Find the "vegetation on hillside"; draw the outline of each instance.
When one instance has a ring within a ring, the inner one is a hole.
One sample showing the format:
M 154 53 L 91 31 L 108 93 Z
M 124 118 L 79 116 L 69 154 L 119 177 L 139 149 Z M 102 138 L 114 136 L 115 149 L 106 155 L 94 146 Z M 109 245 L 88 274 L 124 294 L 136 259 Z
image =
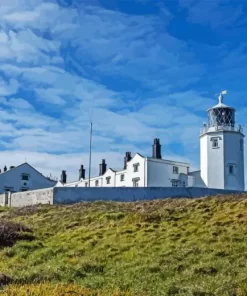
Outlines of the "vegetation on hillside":
M 12 283 L 3 286 L 0 295 L 10 296 L 39 295 L 47 296 L 78 295 L 120 296 L 139 295 L 169 296 L 173 295 L 196 296 L 247 296 L 247 195 L 236 195 L 197 199 L 171 199 L 128 203 L 106 202 L 83 203 L 66 206 L 35 206 L 18 209 L 0 208 L 0 273 L 9 276 Z M 2 224 L 5 230 L 1 235 Z

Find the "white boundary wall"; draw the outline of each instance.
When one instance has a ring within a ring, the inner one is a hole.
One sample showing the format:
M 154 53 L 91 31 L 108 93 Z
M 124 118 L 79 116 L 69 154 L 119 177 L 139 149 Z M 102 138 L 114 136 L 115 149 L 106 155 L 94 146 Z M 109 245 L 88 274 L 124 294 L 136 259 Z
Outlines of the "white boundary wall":
M 54 204 L 71 204 L 80 202 L 85 201 L 95 201 L 99 200 L 110 201 L 124 201 L 128 202 L 142 200 L 147 200 L 167 198 L 180 198 L 178 197 L 196 198 L 213 195 L 222 194 L 237 194 L 242 192 L 236 191 L 216 189 L 203 188 L 193 187 L 125 187 L 115 188 L 117 187 L 109 188 L 92 188 L 70 187 L 55 187 L 54 190 Z
M 216 189 L 192 187 L 135 187 L 137 188 L 129 187 L 117 187 L 109 188 L 97 187 L 93 188 L 75 187 L 57 187 L 51 188 L 30 191 L 20 192 L 10 194 L 0 194 L 0 206 L 20 207 L 29 206 L 37 204 L 72 204 L 85 201 L 111 201 L 128 202 L 142 200 L 147 200 L 169 198 L 196 198 L 208 196 L 230 194 L 237 194 L 245 192 L 237 191 Z
M 12 207 L 18 207 L 29 206 L 37 204 L 53 204 L 53 188 L 45 188 L 47 189 L 42 189 L 30 191 L 19 192 L 10 194 L 9 196 L 9 200 L 8 205 Z

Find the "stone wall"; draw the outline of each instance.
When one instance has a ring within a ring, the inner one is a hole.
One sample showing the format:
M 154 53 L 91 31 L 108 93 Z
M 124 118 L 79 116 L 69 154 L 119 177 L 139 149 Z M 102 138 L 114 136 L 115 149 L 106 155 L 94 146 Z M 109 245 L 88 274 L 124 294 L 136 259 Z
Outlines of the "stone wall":
M 10 200 L 9 202 L 10 206 L 15 207 L 20 207 L 33 205 L 38 204 L 53 204 L 53 188 L 45 188 L 47 189 L 42 189 L 30 191 L 26 191 L 22 192 L 12 193 L 9 198 Z
M 131 187 L 115 187 L 111 188 L 97 187 L 92 188 L 78 187 L 57 187 L 51 188 L 30 191 L 13 193 L 11 194 L 4 194 L 0 195 L 0 205 L 7 205 L 13 207 L 18 207 L 29 206 L 37 204 L 71 204 L 86 201 L 99 201 L 97 200 L 129 202 L 132 201 L 157 199 L 168 198 L 180 198 L 184 197 L 189 198 L 196 198 L 215 195 L 230 194 L 237 194 L 242 192 L 236 191 L 215 189 L 191 187 L 139 187 L 135 188 Z
M 216 189 L 189 187 L 139 187 L 135 188 L 131 187 L 122 187 L 104 188 L 100 187 L 96 188 L 74 187 L 55 187 L 54 190 L 54 199 L 53 197 L 54 204 L 71 204 L 83 201 L 95 201 L 99 200 L 114 201 L 127 201 L 148 200 L 166 198 L 181 198 L 179 197 L 195 198 L 213 195 L 224 194 L 234 194 L 241 193 L 238 191 L 224 190 Z
M 6 193 L 2 193 L 4 194 L 0 194 L 0 206 L 6 206 L 8 203 L 8 194 Z

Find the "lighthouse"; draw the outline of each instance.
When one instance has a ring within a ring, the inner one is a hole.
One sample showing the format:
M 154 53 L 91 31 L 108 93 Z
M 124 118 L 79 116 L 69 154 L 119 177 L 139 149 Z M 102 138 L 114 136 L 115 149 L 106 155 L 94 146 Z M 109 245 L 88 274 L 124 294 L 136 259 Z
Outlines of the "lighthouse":
M 234 190 L 238 190 L 243 191 L 245 186 L 244 175 L 244 135 L 242 126 L 236 125 L 235 118 L 235 109 L 224 104 L 223 96 L 228 92 L 224 91 L 219 94 L 219 101 L 217 105 L 207 110 L 208 122 L 203 125 L 200 134 L 200 171 L 201 177 L 206 187 L 211 188 Z

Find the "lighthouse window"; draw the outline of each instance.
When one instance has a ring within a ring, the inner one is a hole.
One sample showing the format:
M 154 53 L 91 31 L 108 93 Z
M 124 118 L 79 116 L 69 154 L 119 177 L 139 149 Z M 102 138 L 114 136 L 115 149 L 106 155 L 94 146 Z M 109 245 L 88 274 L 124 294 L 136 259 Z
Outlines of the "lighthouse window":
M 240 139 L 240 150 L 243 151 L 243 139 Z
M 217 138 L 213 138 L 212 141 L 212 146 L 213 148 L 217 148 L 218 146 L 218 139 Z
M 234 172 L 234 166 L 233 165 L 229 165 L 229 174 L 233 174 Z

